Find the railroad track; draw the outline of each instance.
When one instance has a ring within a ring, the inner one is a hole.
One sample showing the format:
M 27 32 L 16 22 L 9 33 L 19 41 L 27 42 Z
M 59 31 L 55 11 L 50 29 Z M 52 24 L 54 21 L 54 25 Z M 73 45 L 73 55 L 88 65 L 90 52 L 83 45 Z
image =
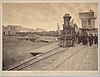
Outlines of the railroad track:
M 52 49 L 49 51 L 45 53 L 41 54 L 26 61 L 22 63 L 8 69 L 9 70 L 22 70 L 30 66 L 35 64 L 36 63 L 40 62 L 50 57 L 52 57 L 52 56 L 62 52 L 63 53 L 59 56 L 58 57 L 54 62 L 51 62 L 53 63 L 49 65 L 49 68 L 48 65 L 47 66 L 45 65 L 46 68 L 43 68 L 43 70 L 55 70 L 57 68 L 63 63 L 71 57 L 77 53 L 81 50 L 85 48 L 87 46 L 79 46 L 81 47 L 75 46 L 77 47 L 75 51 L 75 48 L 73 47 L 62 48 L 60 47 L 56 47 L 53 49 Z M 46 62 L 44 63 L 42 64 L 46 64 Z M 47 60 L 48 63 L 49 60 Z M 42 66 L 41 64 L 40 66 Z
M 81 51 L 83 49 L 87 47 L 88 46 L 83 45 L 79 45 L 75 47 L 70 47 L 69 49 L 65 51 L 53 62 L 51 62 L 53 63 L 49 65 L 44 67 L 45 70 L 52 70 L 53 71 L 57 69 L 57 67 L 58 69 L 61 64 L 62 64 L 74 55 Z
M 64 59 L 57 65 L 52 68 L 53 72 L 55 70 L 62 64 L 74 55 L 76 54 L 83 49 L 87 47 L 88 46 L 84 46 L 84 47 L 78 50 L 77 50 L 73 53 L 68 56 Z M 61 55 L 64 56 L 62 55 L 67 53 L 66 52 Z M 59 59 L 59 58 L 58 57 L 58 59 Z M 57 62 L 57 61 L 56 60 L 56 62 Z
M 57 47 L 45 53 L 39 55 L 28 60 L 22 63 L 15 66 L 9 68 L 8 70 L 21 70 L 29 66 L 42 60 L 46 58 L 56 54 L 60 52 L 62 52 L 68 49 L 69 48 L 65 48 Z

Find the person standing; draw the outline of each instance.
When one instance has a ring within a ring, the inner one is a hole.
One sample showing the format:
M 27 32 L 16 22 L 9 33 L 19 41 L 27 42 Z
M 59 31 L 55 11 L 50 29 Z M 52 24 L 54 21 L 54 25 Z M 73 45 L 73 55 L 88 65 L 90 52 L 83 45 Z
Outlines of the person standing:
M 98 46 L 98 36 L 99 35 L 95 34 L 94 39 L 94 44 L 97 44 Z
M 85 37 L 85 45 L 88 45 L 88 34 L 86 32 Z
M 77 43 L 80 44 L 81 42 L 81 35 L 78 31 L 77 36 Z
M 82 44 L 85 45 L 85 37 L 83 33 L 81 39 L 82 37 Z
M 88 38 L 87 34 L 83 34 L 82 37 L 82 41 L 83 45 L 86 45 L 87 43 L 87 36 Z
M 88 37 L 89 41 L 89 45 L 92 46 L 93 42 L 93 35 L 91 34 L 90 33 Z

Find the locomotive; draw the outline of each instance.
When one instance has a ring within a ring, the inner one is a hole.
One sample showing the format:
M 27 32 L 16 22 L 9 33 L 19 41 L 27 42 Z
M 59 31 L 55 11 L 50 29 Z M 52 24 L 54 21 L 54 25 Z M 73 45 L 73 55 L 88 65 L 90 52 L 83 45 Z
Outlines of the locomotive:
M 75 27 L 74 26 L 70 24 L 71 16 L 69 14 L 65 14 L 63 17 L 64 20 L 63 29 L 58 37 L 60 47 L 61 46 L 62 47 L 67 47 L 65 46 L 69 47 L 74 46 L 75 38 Z

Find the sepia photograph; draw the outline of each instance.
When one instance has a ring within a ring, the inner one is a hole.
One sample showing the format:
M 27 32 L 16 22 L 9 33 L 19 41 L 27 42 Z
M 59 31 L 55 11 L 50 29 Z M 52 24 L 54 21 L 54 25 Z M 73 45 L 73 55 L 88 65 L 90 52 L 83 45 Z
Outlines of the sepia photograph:
M 98 71 L 98 21 L 98 3 L 2 3 L 2 70 L 5 71 Z

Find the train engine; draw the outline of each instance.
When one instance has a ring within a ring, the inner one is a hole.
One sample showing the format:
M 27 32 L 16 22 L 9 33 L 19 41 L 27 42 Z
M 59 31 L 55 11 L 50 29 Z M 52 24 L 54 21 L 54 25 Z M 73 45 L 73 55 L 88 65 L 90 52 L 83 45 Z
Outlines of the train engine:
M 59 43 L 61 47 L 65 47 L 68 46 L 66 47 L 74 46 L 75 36 L 75 29 L 71 24 L 70 26 L 70 22 L 71 16 L 69 14 L 65 14 L 63 17 L 64 20 L 63 29 L 61 32 L 61 34 L 59 36 Z

